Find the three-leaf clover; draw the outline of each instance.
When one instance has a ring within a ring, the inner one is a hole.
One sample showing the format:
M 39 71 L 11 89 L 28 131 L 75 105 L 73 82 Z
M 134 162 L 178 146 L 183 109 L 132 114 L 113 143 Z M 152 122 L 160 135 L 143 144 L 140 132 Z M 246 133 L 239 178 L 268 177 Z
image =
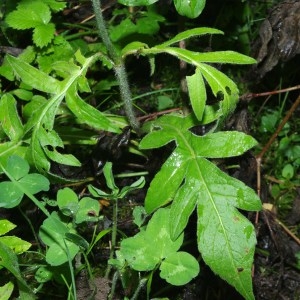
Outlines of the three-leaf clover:
M 9 177 L 10 181 L 4 181 L 0 183 L 0 207 L 11 208 L 19 205 L 25 193 L 33 195 L 41 191 L 48 191 L 50 183 L 48 179 L 41 174 L 33 173 L 28 174 L 30 168 L 28 162 L 22 158 L 15 155 L 13 155 L 8 158 L 6 166 L 1 166 L 2 169 L 6 174 Z
M 183 233 L 178 236 L 176 240 L 171 239 L 169 224 L 171 222 L 170 215 L 170 209 L 166 208 L 162 208 L 155 212 L 155 213 L 149 222 L 146 229 L 141 231 L 133 237 L 128 238 L 122 241 L 119 256 L 124 258 L 132 269 L 139 271 L 149 271 L 154 270 L 159 266 L 160 272 L 160 276 L 172 285 L 183 285 L 187 283 L 199 273 L 199 265 L 197 261 L 193 256 L 186 252 L 178 251 L 183 242 Z M 115 263 L 113 259 L 111 263 Z

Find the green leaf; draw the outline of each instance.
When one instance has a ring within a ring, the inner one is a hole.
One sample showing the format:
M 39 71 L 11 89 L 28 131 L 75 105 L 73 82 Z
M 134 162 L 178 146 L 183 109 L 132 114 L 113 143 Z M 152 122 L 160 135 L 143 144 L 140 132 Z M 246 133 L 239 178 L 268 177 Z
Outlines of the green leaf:
M 164 18 L 160 18 L 162 17 L 160 15 L 158 19 L 157 17 L 158 15 L 148 12 L 146 15 L 141 18 L 137 19 L 136 24 L 137 31 L 139 34 L 152 35 L 156 34 L 159 30 L 160 26 L 159 25 L 159 21 L 164 21 Z
M 0 287 L 0 290 L 1 300 L 7 300 L 11 299 L 11 296 L 13 292 L 14 289 L 14 285 L 11 281 L 9 282 L 4 285 Z
M 25 89 L 16 89 L 12 91 L 12 94 L 19 98 L 20 99 L 27 101 L 30 101 L 32 99 L 33 95 L 34 94 L 30 91 Z
M 89 246 L 89 243 L 80 235 L 72 233 L 66 233 L 65 235 L 67 239 L 77 245 L 81 248 L 85 250 L 85 251 L 88 250 Z
M 178 235 L 182 233 L 188 222 L 190 216 L 196 207 L 199 190 L 194 187 L 198 184 L 198 178 L 193 178 L 191 173 L 191 176 L 189 176 L 189 180 L 185 181 L 177 192 L 172 203 L 170 214 L 170 218 L 174 221 L 170 229 L 170 234 L 173 239 L 177 237 Z M 178 211 L 182 211 L 180 215 L 178 215 Z
M 35 274 L 35 280 L 39 283 L 44 283 L 50 281 L 53 277 L 53 272 L 49 270 L 49 267 L 47 267 L 41 266 L 43 267 L 39 267 Z
M 190 50 L 174 47 L 167 47 L 159 50 L 170 54 L 180 59 L 196 66 L 200 66 L 200 63 L 220 63 L 225 64 L 223 63 L 234 64 L 252 64 L 256 63 L 256 60 L 248 56 L 232 51 L 226 51 L 204 52 L 205 53 L 190 51 Z M 155 46 L 154 49 L 158 49 Z
M 54 12 L 57 12 L 65 8 L 67 4 L 67 2 L 65 2 L 59 1 L 59 2 L 55 0 L 43 0 L 43 2 L 49 6 Z
M 229 157 L 238 156 L 242 154 L 253 147 L 257 145 L 257 141 L 252 137 L 241 132 L 235 131 L 221 131 L 223 132 L 209 133 L 204 136 L 197 138 L 191 140 L 191 144 L 196 153 L 200 156 L 210 158 L 222 158 Z
M 120 133 L 120 129 L 116 126 L 114 122 L 112 121 L 98 110 L 93 107 L 82 100 L 77 93 L 76 89 L 76 85 L 74 83 L 69 89 L 66 94 L 66 102 L 69 108 L 73 113 L 76 117 L 79 123 L 82 123 L 99 130 L 104 130 L 117 133 Z
M 13 155 L 14 156 L 10 156 L 7 162 L 7 164 L 6 169 L 11 176 L 13 176 L 14 179 L 18 180 L 28 174 L 30 168 L 28 162 L 19 156 Z
M 8 220 L 4 219 L 5 220 L 0 220 L 0 236 L 5 234 L 7 233 L 16 227 L 16 225 L 12 223 Z
M 226 75 L 215 68 L 207 64 L 201 63 L 199 67 L 203 76 L 208 83 L 211 88 L 214 95 L 221 98 L 220 105 L 220 111 L 222 115 L 222 118 L 224 118 L 231 114 L 234 110 L 236 106 L 238 99 L 238 89 L 235 83 L 228 77 Z
M 205 27 L 201 27 L 199 28 L 195 28 L 181 32 L 171 39 L 155 47 L 160 48 L 165 48 L 171 45 L 179 42 L 183 40 L 198 36 L 200 36 L 208 34 L 223 34 L 223 32 L 217 29 Z
M 81 165 L 80 161 L 77 158 L 70 154 L 63 154 L 59 153 L 56 149 L 50 150 L 48 148 L 44 147 L 44 150 L 46 154 L 49 159 L 58 163 L 61 164 L 67 165 L 80 167 Z
M 7 164 L 5 169 L 2 165 L 3 170 L 10 179 L 12 181 L 2 181 L 0 184 L 0 207 L 11 208 L 17 206 L 21 201 L 25 193 L 30 196 L 41 191 L 48 191 L 50 183 L 47 178 L 40 174 L 28 174 L 29 170 L 29 166 L 27 162 L 19 156 L 13 155 L 8 158 Z
M 205 0 L 188 0 L 190 1 L 184 0 L 174 0 L 174 2 L 177 12 L 181 15 L 185 16 L 189 18 L 194 18 L 198 17 L 201 13 L 205 6 L 206 2 Z
M 132 213 L 133 217 L 133 223 L 137 225 L 139 227 L 141 227 L 144 223 L 146 219 L 147 214 L 146 213 L 145 208 L 142 206 L 135 206 Z
M 55 33 L 55 26 L 53 23 L 49 23 L 47 24 L 42 24 L 35 27 L 33 31 L 33 41 L 37 46 L 41 48 L 46 46 L 51 42 L 54 37 Z
M 16 10 L 12 12 L 7 15 L 6 20 L 9 26 L 15 29 L 27 29 L 35 27 L 42 24 L 46 24 L 50 21 L 51 17 L 51 13 L 49 7 L 41 1 L 21 1 Z
M 8 247 L 4 244 L 0 242 L 0 266 L 2 266 L 7 269 L 7 270 L 13 274 L 17 281 L 19 290 L 20 298 L 23 299 L 27 300 L 32 299 L 36 299 L 36 298 L 29 287 L 26 282 L 23 278 L 20 271 L 17 257 L 15 253 Z
M 133 237 L 125 239 L 121 243 L 121 251 L 125 258 L 128 262 L 131 268 L 138 271 L 150 271 L 154 269 L 159 262 L 160 258 L 158 254 L 153 247 L 149 247 L 149 243 L 154 243 L 148 239 L 145 232 L 141 232 Z
M 23 133 L 23 126 L 17 110 L 16 101 L 12 95 L 7 93 L 1 97 L 0 104 L 0 123 L 3 129 L 6 134 L 12 141 L 14 140 L 18 140 L 22 137 Z
M 111 194 L 105 192 L 100 189 L 93 187 L 95 186 L 89 185 L 88 186 L 89 192 L 95 197 L 103 197 L 107 199 L 111 198 Z
M 155 248 L 161 259 L 169 256 L 173 252 L 177 252 L 182 245 L 184 236 L 182 234 L 177 237 L 177 239 L 172 239 L 170 235 L 170 225 L 171 221 L 170 216 L 170 209 L 166 208 L 161 208 L 154 213 L 152 217 L 147 226 L 146 231 L 148 237 L 151 242 L 151 247 Z
M 147 6 L 152 4 L 158 1 L 159 0 L 118 0 L 118 2 L 124 5 L 129 6 Z
M 193 210 L 197 207 L 198 221 L 197 233 L 199 250 L 204 260 L 212 269 L 216 273 L 231 284 L 247 299 L 253 299 L 251 275 L 251 270 L 256 240 L 253 226 L 237 209 L 252 211 L 261 209 L 261 202 L 255 192 L 237 179 L 231 177 L 205 158 L 219 158 L 240 155 L 254 146 L 256 142 L 252 137 L 240 132 L 222 132 L 212 133 L 202 136 L 195 135 L 185 126 L 192 123 L 190 116 L 184 118 L 176 114 L 162 117 L 152 124 L 152 131 L 140 143 L 142 148 L 152 148 L 162 142 L 167 142 L 165 138 L 157 141 L 159 134 L 168 136 L 170 141 L 175 140 L 176 148 L 153 179 L 148 190 L 145 201 L 145 207 L 148 214 L 174 198 L 170 213 L 170 236 L 174 241 L 183 231 Z
M 26 187 L 26 192 L 28 192 L 32 194 L 35 194 L 41 191 L 48 191 L 49 189 L 49 181 L 47 178 L 40 174 L 34 173 L 30 173 L 32 174 L 29 174 L 20 179 L 19 182 L 20 184 Z
M 78 201 L 79 203 L 78 197 L 76 194 L 72 189 L 68 188 L 63 188 L 65 189 L 60 189 L 57 194 L 57 204 L 62 213 L 68 216 L 73 216 L 77 213 L 78 209 Z
M 125 239 L 121 242 L 121 247 L 120 251 L 131 267 L 138 271 L 149 271 L 154 269 L 162 260 L 178 250 L 183 241 L 183 234 L 177 240 L 173 241 L 171 240 L 169 230 L 169 209 L 159 209 L 152 217 L 147 226 L 146 231 L 141 231 L 133 237 Z
M 0 143 L 0 164 L 5 165 L 6 165 L 7 161 L 10 156 L 15 155 L 22 157 L 26 157 L 25 156 L 28 150 L 28 147 L 24 146 L 21 146 L 21 142 L 17 142 L 13 141 L 14 142 L 10 142 Z M 0 174 L 3 170 L 2 166 L 1 165 L 0 168 Z
M 122 199 L 129 193 L 138 189 L 140 189 L 144 187 L 145 183 L 145 179 L 143 176 L 141 177 L 130 185 L 131 186 L 126 186 L 122 188 L 119 194 L 119 197 Z
M 162 111 L 167 109 L 169 108 L 173 108 L 174 106 L 174 102 L 170 97 L 162 95 L 161 95 L 157 97 L 157 101 L 158 103 L 157 107 L 158 111 Z
M 194 75 L 190 76 L 186 76 L 188 90 L 191 103 L 194 112 L 198 120 L 202 120 L 203 115 L 207 98 L 206 90 L 205 85 L 203 78 L 203 77 L 199 68 L 196 68 L 196 71 Z
M 57 88 L 53 90 L 54 95 L 46 103 L 39 112 L 39 114 L 34 116 L 29 127 L 34 125 L 33 129 L 30 147 L 30 152 L 32 161 L 36 168 L 42 173 L 49 172 L 50 167 L 50 163 L 45 153 L 58 161 L 62 161 L 69 164 L 79 165 L 79 162 L 72 156 L 62 156 L 56 153 L 49 152 L 49 146 L 55 147 L 62 143 L 53 129 L 55 118 L 60 105 L 69 90 L 73 87 L 75 92 L 78 79 L 85 74 L 87 69 L 90 65 L 98 56 L 97 54 L 84 60 L 84 64 L 79 68 L 72 68 L 70 75 L 57 85 Z M 47 144 L 47 141 L 53 141 L 55 145 Z M 87 120 L 89 116 L 87 112 L 83 108 L 83 113 L 86 113 Z M 76 114 L 76 109 L 81 109 L 82 107 L 76 107 L 73 112 Z M 38 73 L 41 72 L 40 71 L 30 66 Z M 51 76 L 50 78 L 54 80 Z M 49 135 L 49 138 L 46 136 Z
M 169 283 L 176 286 L 185 285 L 195 277 L 198 275 L 200 269 L 197 260 L 193 256 L 186 252 L 175 252 L 166 257 L 166 258 L 162 263 L 160 267 L 160 276 L 164 279 Z
M 76 193 L 71 189 L 67 187 L 68 188 L 61 189 L 58 191 L 57 196 L 57 203 L 59 208 L 61 209 L 69 205 L 69 204 L 78 203 L 78 197 Z
M 71 230 L 66 224 L 61 221 L 56 212 L 53 212 L 50 217 L 45 220 L 40 228 L 39 235 L 42 240 L 45 244 L 49 246 L 46 255 L 46 262 L 53 266 L 58 266 L 69 261 L 69 259 L 73 259 L 79 250 L 79 246 L 72 242 L 66 239 L 65 234 L 68 233 L 76 233 L 71 231 Z
M 78 210 L 76 214 L 75 221 L 78 225 L 79 224 L 83 222 L 95 222 L 99 220 L 100 205 L 98 201 L 92 198 L 88 197 L 83 197 L 79 202 L 79 206 Z
M 103 168 L 103 173 L 105 177 L 107 187 L 111 190 L 113 194 L 117 195 L 119 191 L 119 189 L 116 185 L 114 180 L 114 176 L 112 170 L 112 163 L 110 162 L 106 162 Z
M 30 242 L 25 241 L 18 237 L 14 236 L 3 236 L 1 237 L 0 238 L 0 242 L 4 244 L 16 253 L 17 255 L 22 253 L 26 251 L 32 246 Z
M 128 55 L 132 53 L 134 54 L 135 53 L 140 51 L 145 48 L 148 48 L 148 45 L 144 43 L 136 41 L 128 44 L 122 49 L 121 53 L 123 58 Z
M 198 246 L 204 260 L 210 267 L 215 272 L 232 285 L 247 299 L 254 299 L 252 288 L 252 281 L 251 272 L 253 264 L 253 258 L 256 244 L 255 231 L 253 225 L 241 214 L 232 206 L 221 198 L 214 197 L 214 200 L 198 206 Z M 208 224 L 213 224 L 213 226 L 208 226 Z
M 256 60 L 248 56 L 239 53 L 234 51 L 216 51 L 214 52 L 208 52 L 198 53 L 194 55 L 193 54 L 194 59 L 200 62 L 213 63 L 220 63 L 225 64 L 223 63 L 236 64 L 255 64 Z
M 39 70 L 35 68 L 29 64 L 24 62 L 18 58 L 8 55 L 6 59 L 13 69 L 16 75 L 21 78 L 23 82 L 36 89 L 43 92 L 50 93 L 58 93 L 61 87 L 60 82 Z
M 8 208 L 12 208 L 18 206 L 22 199 L 24 195 L 24 193 L 20 190 L 15 188 L 14 184 L 11 182 L 1 182 L 0 185 L 0 207 Z
M 126 19 L 120 22 L 120 24 L 115 26 L 110 29 L 110 36 L 112 41 L 115 42 L 116 42 L 121 39 L 126 37 L 127 36 L 137 32 L 137 25 L 132 22 L 129 18 Z

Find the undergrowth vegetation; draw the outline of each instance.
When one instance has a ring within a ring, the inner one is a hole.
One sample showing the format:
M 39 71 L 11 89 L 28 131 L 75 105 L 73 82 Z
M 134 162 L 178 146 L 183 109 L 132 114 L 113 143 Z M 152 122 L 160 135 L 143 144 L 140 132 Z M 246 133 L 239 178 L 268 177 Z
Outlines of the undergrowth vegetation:
M 107 299 L 137 299 L 142 294 L 143 299 L 153 299 L 152 284 L 158 276 L 172 286 L 182 286 L 193 280 L 201 271 L 200 262 L 204 262 L 212 271 L 230 284 L 247 300 L 254 299 L 251 276 L 256 242 L 256 233 L 253 225 L 246 216 L 246 212 L 260 211 L 261 202 L 255 191 L 239 180 L 229 175 L 223 164 L 224 160 L 242 155 L 258 144 L 253 137 L 242 132 L 224 130 L 226 121 L 235 111 L 239 98 L 239 85 L 224 72 L 220 65 L 250 65 L 255 63 L 254 58 L 229 50 L 209 51 L 195 47 L 189 48 L 189 42 L 207 40 L 207 36 L 217 41 L 223 31 L 210 27 L 194 27 L 162 35 L 159 28 L 165 24 L 164 9 L 154 0 L 120 0 L 116 7 L 100 6 L 100 1 L 82 2 L 75 7 L 69 2 L 53 0 L 15 0 L 4 3 L 1 26 L 4 55 L 0 69 L 1 82 L 0 117 L 0 275 L 0 299 L 8 299 L 12 296 L 27 300 L 43 297 L 56 286 L 64 299 L 80 299 L 78 276 L 86 278 L 89 298 L 101 293 L 96 278 L 111 279 Z M 279 151 L 273 161 L 288 158 L 274 169 L 274 175 L 288 185 L 294 180 L 300 161 L 299 138 L 286 126 L 279 139 Z M 167 55 L 185 63 L 185 75 L 187 104 L 179 89 L 180 79 L 170 75 L 172 81 L 178 80 L 175 87 L 165 82 L 152 82 L 152 89 L 143 92 L 143 87 L 136 86 L 143 75 L 137 65 L 146 63 L 152 77 L 168 62 Z M 170 5 L 179 18 L 185 17 L 186 23 L 200 16 L 206 4 L 204 0 L 174 1 Z M 129 233 L 119 228 L 120 206 L 141 194 L 142 200 L 131 211 L 136 227 Z M 280 116 L 276 109 L 265 113 L 258 127 L 261 133 L 272 131 Z M 196 241 L 197 251 L 189 251 L 187 238 L 191 217 L 196 218 L 194 236 L 188 235 L 190 239 Z M 95 263 L 97 252 L 109 247 L 110 252 L 101 268 Z M 282 181 L 272 189 L 275 198 L 281 197 Z M 140 166 L 158 159 L 159 164 L 147 169 Z M 16 234 L 9 235 L 15 226 L 14 219 L 18 222 Z M 22 232 L 27 226 L 31 236 L 23 236 Z M 128 157 L 138 162 L 122 164 Z M 73 14 L 78 9 L 80 18 L 78 22 Z M 235 66 L 231 66 L 230 74 L 234 73 Z M 21 215 L 21 224 L 15 214 Z

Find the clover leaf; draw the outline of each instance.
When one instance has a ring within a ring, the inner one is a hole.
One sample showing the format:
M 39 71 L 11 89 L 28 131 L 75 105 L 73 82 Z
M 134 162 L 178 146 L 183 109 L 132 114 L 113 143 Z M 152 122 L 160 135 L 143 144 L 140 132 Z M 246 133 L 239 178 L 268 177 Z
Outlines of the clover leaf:
M 34 173 L 29 174 L 29 166 L 28 162 L 19 156 L 13 155 L 8 158 L 7 162 L 6 167 L 2 166 L 2 170 L 5 171 L 6 175 L 9 177 L 10 181 L 4 181 L 0 183 L 0 207 L 11 208 L 17 206 L 21 201 L 25 193 L 30 194 L 35 194 L 41 191 L 49 191 L 49 182 L 47 178 L 40 174 Z
M 130 267 L 138 271 L 150 271 L 159 266 L 161 271 L 160 276 L 173 285 L 183 285 L 187 283 L 199 273 L 199 265 L 197 261 L 193 256 L 186 252 L 177 252 L 183 242 L 183 234 L 179 235 L 175 241 L 171 239 L 169 224 L 171 220 L 170 217 L 170 209 L 166 208 L 162 208 L 155 212 L 153 216 L 149 222 L 145 231 L 141 231 L 133 237 L 128 238 L 122 241 L 119 253 L 128 263 Z

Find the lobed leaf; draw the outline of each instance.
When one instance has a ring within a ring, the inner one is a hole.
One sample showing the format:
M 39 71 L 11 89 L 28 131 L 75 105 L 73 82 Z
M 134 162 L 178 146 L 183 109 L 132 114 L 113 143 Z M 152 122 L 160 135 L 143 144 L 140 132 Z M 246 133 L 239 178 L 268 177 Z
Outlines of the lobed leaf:
M 197 207 L 198 221 L 198 248 L 204 260 L 214 271 L 231 284 L 247 299 L 253 299 L 251 275 L 251 269 L 256 241 L 254 227 L 237 209 L 252 211 L 261 209 L 261 202 L 255 192 L 243 183 L 221 171 L 216 165 L 205 158 L 227 157 L 239 155 L 253 147 L 257 142 L 251 137 L 241 132 L 223 132 L 211 133 L 204 136 L 197 136 L 183 126 L 178 126 L 179 117 L 170 115 L 161 118 L 152 124 L 153 128 L 158 127 L 161 133 L 168 132 L 169 141 L 175 140 L 177 146 L 150 184 L 145 201 L 145 208 L 148 213 L 173 200 L 170 212 L 170 235 L 174 241 L 183 231 L 193 210 Z M 142 147 L 152 147 L 150 142 L 156 143 L 157 135 L 150 132 L 141 142 Z M 191 120 L 188 115 L 187 120 Z
M 190 174 L 189 179 L 184 182 L 177 192 L 172 203 L 170 211 L 170 217 L 172 220 L 172 225 L 170 228 L 170 234 L 172 239 L 176 239 L 178 235 L 182 233 L 188 222 L 190 216 L 194 210 L 196 206 L 199 195 L 199 190 L 197 187 L 199 179 L 195 178 L 191 178 L 195 175 Z M 178 211 L 182 212 L 178 215 Z M 189 172 L 190 167 L 186 172 Z
M 51 17 L 51 13 L 49 8 L 46 4 L 41 1 L 21 1 L 16 10 L 8 14 L 5 20 L 10 27 L 17 29 L 27 29 L 35 27 L 42 24 L 46 24 L 50 21 Z

